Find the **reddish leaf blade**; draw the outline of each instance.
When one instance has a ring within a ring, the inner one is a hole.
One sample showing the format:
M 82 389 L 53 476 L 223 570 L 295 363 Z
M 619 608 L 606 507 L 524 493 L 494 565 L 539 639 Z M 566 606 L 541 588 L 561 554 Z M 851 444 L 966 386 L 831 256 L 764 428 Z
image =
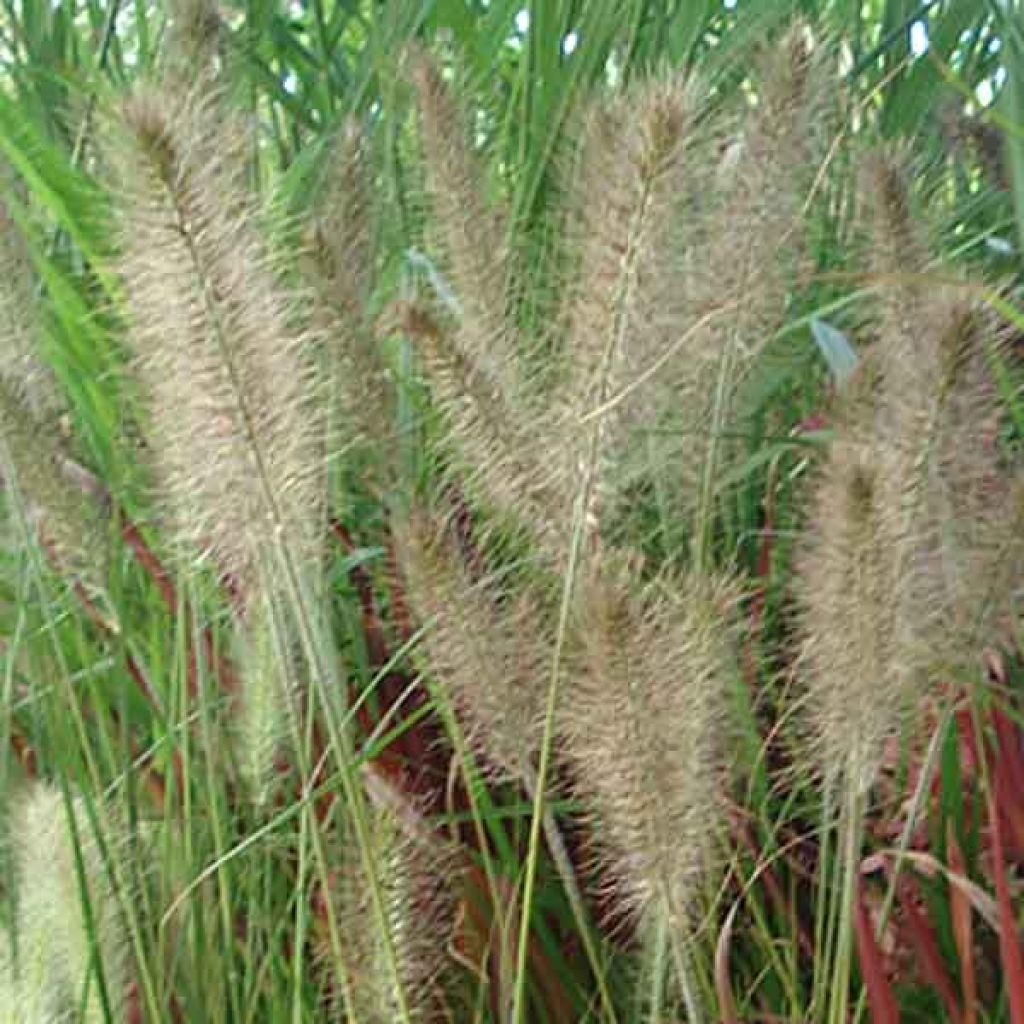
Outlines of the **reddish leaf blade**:
M 991 830 L 996 892 L 999 911 L 999 940 L 1004 980 L 1007 989 L 1011 1024 L 1024 1024 L 1024 959 L 1018 937 L 1006 874 L 1006 862 L 1002 826 L 993 795 L 989 794 L 988 805 Z
M 861 886 L 858 880 L 854 903 L 854 926 L 859 962 L 866 989 L 872 1024 L 898 1024 L 900 1017 L 896 999 L 885 972 L 882 954 L 875 937 L 874 930 L 861 895 Z
M 963 1018 L 953 984 L 944 965 L 934 931 L 929 922 L 917 907 L 913 884 L 906 880 L 898 889 L 899 901 L 907 932 L 916 954 L 921 977 L 939 994 L 946 1008 L 947 1019 L 953 1024 L 962 1024 Z
M 951 885 L 949 891 L 951 920 L 960 968 L 961 985 L 964 1009 L 964 1024 L 977 1024 L 977 988 L 973 949 L 973 932 L 971 904 L 965 893 L 959 887 Z M 950 870 L 960 875 L 966 874 L 966 862 L 951 824 L 947 823 L 947 846 Z

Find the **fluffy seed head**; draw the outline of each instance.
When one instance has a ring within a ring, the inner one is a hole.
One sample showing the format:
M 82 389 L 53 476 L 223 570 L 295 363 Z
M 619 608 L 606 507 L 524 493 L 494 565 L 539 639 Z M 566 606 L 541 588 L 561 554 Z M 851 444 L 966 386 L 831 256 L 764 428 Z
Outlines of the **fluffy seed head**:
M 550 631 L 542 610 L 529 594 L 503 594 L 493 580 L 473 578 L 453 542 L 438 531 L 428 515 L 416 513 L 398 534 L 398 553 L 411 605 L 424 629 L 423 644 L 429 660 L 430 673 L 463 718 L 471 742 L 493 767 L 514 777 L 521 777 L 533 760 L 540 740 L 550 663 Z
M 545 467 L 538 458 L 537 425 L 528 430 L 481 374 L 478 367 L 455 346 L 451 332 L 429 311 L 416 304 L 403 303 L 392 309 L 392 324 L 409 336 L 414 342 L 436 403 L 443 413 L 465 486 L 499 516 L 503 515 L 533 541 L 538 552 L 559 558 L 564 547 L 565 519 L 568 512 L 554 460 Z
M 891 455 L 872 450 L 872 446 L 841 439 L 835 443 L 817 485 L 808 525 L 797 560 L 797 596 L 805 648 L 802 663 L 819 762 L 860 791 L 870 785 L 886 738 L 896 732 L 913 697 L 916 666 L 907 664 L 900 649 L 898 625 L 894 617 L 903 585 L 894 563 L 892 507 L 887 503 L 887 481 L 894 467 Z
M 367 460 L 364 473 L 379 472 L 382 443 L 395 433 L 395 393 L 368 312 L 375 281 L 374 252 L 371 222 L 372 182 L 367 137 L 355 119 L 347 120 L 329 152 L 326 176 L 309 232 L 303 265 L 312 286 L 324 374 L 330 428 L 326 437 L 328 459 L 354 441 L 375 445 L 374 457 Z
M 128 298 L 136 365 L 150 405 L 152 445 L 165 492 L 172 502 L 175 528 L 184 550 L 209 556 L 217 570 L 238 580 L 243 593 L 252 585 L 260 559 L 283 544 L 303 558 L 315 551 L 320 529 L 315 405 L 305 338 L 295 330 L 290 296 L 282 290 L 257 232 L 253 203 L 242 187 L 235 153 L 215 102 L 140 90 L 124 104 L 106 149 L 119 184 L 122 274 Z
M 996 391 L 988 370 L 987 357 L 1001 347 L 1001 333 L 992 316 L 978 306 L 968 282 L 956 285 L 951 268 L 931 267 L 906 157 L 898 151 L 875 151 L 867 159 L 865 202 L 871 215 L 872 266 L 878 278 L 877 335 L 872 354 L 880 377 L 875 416 L 876 444 L 891 451 L 894 461 L 885 499 L 894 510 L 894 556 L 900 572 L 905 602 L 899 613 L 906 643 L 931 673 L 961 674 L 976 666 L 980 647 L 991 640 L 991 629 L 1010 610 L 1014 575 L 1021 565 L 1019 519 L 1010 509 L 1012 484 L 998 442 L 1000 411 Z M 946 280 L 939 285 L 928 280 L 936 273 Z
M 313 228 L 312 255 L 320 275 L 324 297 L 352 326 L 365 320 L 365 306 L 373 285 L 374 269 L 370 218 L 372 201 L 367 137 L 356 120 L 347 119 L 332 146 L 323 191 L 317 204 L 318 215 Z
M 915 208 L 915 198 L 912 183 L 915 175 L 911 154 L 899 147 L 873 149 L 862 158 L 860 173 L 860 190 L 863 219 L 869 235 L 871 268 L 880 275 L 891 275 L 899 278 L 894 289 L 891 280 L 881 293 L 883 299 L 891 302 L 894 292 L 917 286 L 912 276 L 915 270 L 922 270 L 928 261 L 927 245 L 920 227 L 921 211 Z
M 290 651 L 280 649 L 287 610 L 277 594 L 262 588 L 259 599 L 248 606 L 237 636 L 240 690 L 233 724 L 240 772 L 249 793 L 257 803 L 265 803 L 271 795 L 278 754 L 289 740 L 296 710 L 293 700 L 298 689 L 293 679 L 295 665 Z
M 59 406 L 52 374 L 40 356 L 37 284 L 27 244 L 7 207 L 0 200 L 0 376 L 21 393 L 30 410 L 37 416 L 51 415 Z M 0 184 L 6 176 L 0 165 Z
M 677 466 L 678 500 L 686 512 L 698 501 L 705 511 L 716 480 L 735 455 L 737 446 L 727 437 L 743 431 L 747 406 L 745 388 L 756 363 L 784 319 L 789 294 L 805 267 L 806 206 L 823 150 L 822 126 L 828 123 L 825 98 L 834 95 L 837 88 L 825 78 L 824 48 L 811 40 L 805 25 L 797 23 L 758 60 L 754 76 L 756 104 L 735 112 L 732 131 L 705 132 L 701 152 L 690 162 L 695 171 L 687 190 L 687 238 L 678 273 L 678 354 L 662 378 L 661 407 L 667 424 L 682 441 L 659 457 Z M 713 178 L 701 177 L 701 166 L 713 169 Z
M 969 287 L 929 282 L 929 273 L 951 278 L 950 269 L 932 269 L 908 162 L 900 151 L 875 151 L 864 160 L 862 204 L 868 216 L 871 262 L 878 294 L 872 308 L 877 335 L 856 385 L 837 419 L 837 438 L 819 480 L 797 566 L 808 702 L 821 762 L 860 791 L 871 785 L 887 738 L 897 735 L 937 681 L 968 677 L 1012 604 L 1013 584 L 1022 563 L 1019 510 L 1010 511 L 1012 486 L 998 448 L 998 403 L 985 366 L 985 346 L 998 345 L 998 333 L 972 300 Z
M 509 293 L 508 232 L 504 216 L 488 199 L 483 163 L 468 141 L 467 126 L 452 89 L 434 62 L 423 51 L 411 50 L 407 58 L 416 95 L 426 177 L 426 191 L 443 258 L 443 265 L 460 307 L 456 344 L 465 358 L 473 363 L 492 389 L 513 405 L 520 389 L 515 362 L 516 342 L 509 320 Z
M 601 573 L 587 579 L 581 591 L 572 657 L 562 713 L 566 748 L 578 794 L 598 822 L 596 834 L 604 864 L 628 912 L 643 920 L 651 913 L 665 914 L 684 941 L 702 873 L 707 869 L 718 821 L 730 690 L 735 676 L 730 623 L 736 596 L 731 583 L 692 576 L 667 584 L 642 586 L 626 575 Z
M 121 1019 L 126 981 L 126 949 L 117 901 L 92 823 L 80 801 L 72 803 L 76 836 L 74 840 L 64 798 L 59 791 L 38 783 L 13 806 L 9 832 L 14 849 L 17 892 L 16 931 L 16 955 L 9 964 L 15 971 L 7 980 L 22 1014 L 12 1019 L 35 1022 L 80 1019 L 86 1024 L 97 1024 L 106 1020 L 100 986 L 100 973 L 113 1019 Z M 84 892 L 76 864 L 76 843 L 84 866 Z M 78 1006 L 85 1006 L 82 1018 L 75 1015 Z
M 0 446 L 8 471 L 12 471 L 29 521 L 59 568 L 93 593 L 100 593 L 105 579 L 105 555 L 102 524 L 97 508 L 87 498 L 81 487 L 73 483 L 67 470 L 61 442 L 52 423 L 40 420 L 32 407 L 32 403 L 16 385 L 0 376 Z
M 416 94 L 430 227 L 437 240 L 438 263 L 454 297 L 444 317 L 432 317 L 434 329 L 413 340 L 423 341 L 423 364 L 436 399 L 446 414 L 449 440 L 471 471 L 470 485 L 493 510 L 531 532 L 544 552 L 559 554 L 563 544 L 560 525 L 566 513 L 562 492 L 552 486 L 555 467 L 544 464 L 547 453 L 537 438 L 551 427 L 525 378 L 520 339 L 514 324 L 507 220 L 498 203 L 489 200 L 482 160 L 468 140 L 468 130 L 452 89 L 435 63 L 414 49 L 407 58 Z
M 192 84 L 200 77 L 210 84 L 216 75 L 218 54 L 224 28 L 216 0 L 171 0 L 167 5 L 170 21 L 164 55 L 166 59 L 165 74 L 174 87 Z
M 559 321 L 566 326 L 564 377 L 557 402 L 563 421 L 544 424 L 551 449 L 545 456 L 564 466 L 565 508 L 571 504 L 596 444 L 599 463 L 588 516 L 594 529 L 608 484 L 608 468 L 624 441 L 623 426 L 649 422 L 650 388 L 635 384 L 675 339 L 674 272 L 678 253 L 677 215 L 688 163 L 688 131 L 694 110 L 694 88 L 675 78 L 648 82 L 612 102 L 597 103 L 588 113 L 583 135 L 581 168 L 572 185 L 568 224 L 574 225 L 569 250 L 578 252 L 579 266 L 575 281 L 566 291 L 565 311 Z M 611 401 L 611 406 L 585 425 L 580 419 Z M 618 397 L 627 386 L 633 388 L 626 400 Z
M 404 1019 L 403 1006 L 414 1024 L 423 1024 L 443 1019 L 435 990 L 439 975 L 444 971 L 453 918 L 451 874 L 455 863 L 453 854 L 412 809 L 401 813 L 391 804 L 375 802 L 370 809 L 370 842 L 377 880 L 381 888 L 390 937 L 385 936 L 372 903 L 368 880 L 356 859 L 354 844 L 348 844 L 347 860 L 335 886 L 336 908 L 344 966 L 348 981 L 348 999 L 340 992 L 336 1001 L 343 1020 L 355 1019 L 370 1024 L 387 1024 Z M 392 967 L 387 943 L 391 944 L 396 972 Z M 396 988 L 396 974 L 402 998 Z
M 53 375 L 40 356 L 37 284 L 26 243 L 7 208 L 0 201 L 0 444 L 6 473 L 12 475 L 29 520 L 61 569 L 95 591 L 102 585 L 104 562 L 98 517 L 79 488 L 73 484 L 64 470 L 63 440 L 58 433 L 57 416 L 60 406 Z

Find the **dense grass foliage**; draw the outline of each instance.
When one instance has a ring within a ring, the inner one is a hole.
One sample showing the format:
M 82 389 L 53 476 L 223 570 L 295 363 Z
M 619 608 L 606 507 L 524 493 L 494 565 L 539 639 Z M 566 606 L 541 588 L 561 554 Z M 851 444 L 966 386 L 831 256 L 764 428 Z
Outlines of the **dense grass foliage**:
M 251 3 L 205 0 L 2 0 L 0 19 L 0 455 L 5 497 L 0 555 L 0 907 L 0 1022 L 113 1021 L 591 1022 L 902 1021 L 1024 1022 L 1024 702 L 1019 599 L 1024 572 L 1021 246 L 1024 242 L 1024 25 L 1015 2 L 594 0 Z

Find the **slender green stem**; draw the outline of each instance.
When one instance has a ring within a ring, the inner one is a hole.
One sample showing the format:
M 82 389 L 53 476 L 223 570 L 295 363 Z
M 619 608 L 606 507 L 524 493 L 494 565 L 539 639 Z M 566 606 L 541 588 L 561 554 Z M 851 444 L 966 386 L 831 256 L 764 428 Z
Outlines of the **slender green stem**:
M 652 1024 L 657 1024 L 663 1020 L 663 1012 L 666 983 L 669 936 L 668 914 L 659 908 L 656 918 L 652 950 L 650 955 L 649 1008 L 649 1018 Z
M 545 807 L 543 818 L 544 833 L 570 903 L 570 907 L 587 957 L 594 975 L 606 1020 L 613 1023 L 617 1020 L 611 995 L 607 985 L 606 971 L 599 956 L 595 940 L 596 934 L 581 893 L 574 869 L 555 816 L 550 807 Z M 536 800 L 536 783 L 528 769 L 523 775 L 528 796 Z
M 847 1022 L 854 950 L 853 939 L 853 913 L 857 879 L 859 874 L 864 798 L 847 781 L 840 831 L 842 839 L 842 857 L 837 865 L 842 874 L 841 898 L 837 910 L 837 927 L 836 952 L 832 980 L 829 1020 L 832 1024 L 843 1024 Z

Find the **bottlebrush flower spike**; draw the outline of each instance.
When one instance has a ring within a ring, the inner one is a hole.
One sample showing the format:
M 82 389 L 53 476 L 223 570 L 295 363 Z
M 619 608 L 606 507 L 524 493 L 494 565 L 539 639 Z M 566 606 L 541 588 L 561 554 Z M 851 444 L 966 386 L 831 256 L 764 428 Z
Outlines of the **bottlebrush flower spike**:
M 488 386 L 505 402 L 514 407 L 521 389 L 516 366 L 516 339 L 509 316 L 510 277 L 508 224 L 496 205 L 488 202 L 483 163 L 470 145 L 465 120 L 451 87 L 428 55 L 413 48 L 407 58 L 416 94 L 426 178 L 426 192 L 444 258 L 443 267 L 460 306 L 456 344 L 463 358 L 473 364 Z
M 7 206 L 0 200 L 0 376 L 19 392 L 33 415 L 50 418 L 59 407 L 52 373 L 41 357 L 38 286 L 27 244 Z M 0 164 L 0 181 L 7 176 Z
M 457 867 L 456 854 L 412 807 L 398 805 L 401 799 L 377 784 L 370 805 L 370 846 L 383 901 L 389 935 L 384 935 L 373 906 L 366 874 L 354 859 L 355 843 L 345 844 L 345 860 L 333 887 L 345 981 L 331 998 L 340 1021 L 356 1020 L 370 1024 L 390 1024 L 397 1021 L 425 1024 L 449 1019 L 442 1010 L 439 982 L 449 961 L 455 909 L 452 876 Z M 324 958 L 331 952 L 324 947 Z
M 482 495 L 494 513 L 491 523 L 503 517 L 532 541 L 538 553 L 557 560 L 563 556 L 565 543 L 565 503 L 556 466 L 542 467 L 538 459 L 537 434 L 544 428 L 537 424 L 528 432 L 478 373 L 474 363 L 460 353 L 448 328 L 426 309 L 415 303 L 398 303 L 389 310 L 389 316 L 377 326 L 380 333 L 399 329 L 414 341 L 435 400 L 444 414 L 451 440 L 459 455 L 458 468 L 464 471 L 463 481 L 470 493 Z
M 170 95 L 145 87 L 124 103 L 117 128 L 110 135 L 107 151 L 118 185 L 122 275 L 128 299 L 135 362 L 149 401 L 152 443 L 182 549 L 208 557 L 218 571 L 236 580 L 243 595 L 255 582 L 260 559 L 283 543 L 298 557 L 310 557 L 316 550 L 321 528 L 314 385 L 307 354 L 309 339 L 293 330 L 292 298 L 281 288 L 254 225 L 256 210 L 241 184 L 235 152 L 223 136 L 228 131 L 212 100 Z
M 551 437 L 552 422 L 523 373 L 521 342 L 513 322 L 508 223 L 496 203 L 488 202 L 482 162 L 467 140 L 467 128 L 451 88 L 436 65 L 423 53 L 413 49 L 407 57 L 416 93 L 431 227 L 438 238 L 439 262 L 453 293 L 452 309 L 441 319 L 404 304 L 396 323 L 421 345 L 424 369 L 438 403 L 446 415 L 452 444 L 467 469 L 466 482 L 493 510 L 528 531 L 546 553 L 559 552 L 564 545 L 562 524 L 566 511 L 562 492 L 552 486 L 554 474 L 536 440 L 542 431 Z
M 865 357 L 859 381 L 840 410 L 833 449 L 822 472 L 797 566 L 808 702 L 822 761 L 862 792 L 872 783 L 886 738 L 897 735 L 933 682 L 969 676 L 1011 609 L 1014 583 L 1022 565 L 1020 485 L 1007 473 L 998 444 L 998 405 L 985 363 L 985 347 L 1000 345 L 999 332 L 949 271 L 931 268 L 904 156 L 897 151 L 877 151 L 865 161 L 863 200 L 870 219 L 870 256 L 879 291 L 876 313 L 877 339 Z M 938 287 L 928 280 L 934 271 L 947 280 Z
M 641 378 L 676 339 L 678 304 L 675 299 L 680 201 L 685 192 L 695 88 L 675 78 L 645 83 L 612 102 L 596 103 L 588 114 L 583 135 L 581 168 L 570 188 L 572 198 L 567 216 L 572 239 L 567 248 L 578 253 L 579 271 L 566 291 L 565 310 L 558 323 L 566 325 L 563 377 L 556 402 L 565 421 L 547 423 L 548 457 L 564 465 L 565 509 L 571 508 L 593 449 L 598 459 L 587 515 L 594 530 L 607 484 L 607 469 L 623 440 L 622 425 L 632 420 L 649 421 L 650 388 Z
M 374 260 L 371 221 L 372 194 L 367 137 L 357 121 L 350 118 L 345 123 L 331 147 L 323 190 L 317 202 L 317 216 L 313 228 L 310 249 L 321 278 L 323 296 L 350 326 L 365 322 L 366 306 L 374 281 Z
M 64 442 L 58 431 L 57 415 L 61 407 L 52 373 L 40 355 L 37 286 L 26 244 L 6 207 L 0 202 L 0 446 L 7 474 L 11 475 L 28 520 L 60 569 L 92 592 L 99 593 L 106 573 L 99 512 L 65 470 Z
M 8 471 L 13 471 L 18 494 L 30 524 L 62 573 L 86 588 L 91 596 L 101 594 L 106 575 L 106 560 L 101 516 L 96 505 L 78 484 L 71 481 L 60 439 L 52 422 L 41 419 L 33 409 L 33 403 L 17 385 L 0 376 L 0 446 Z
M 987 361 L 1002 347 L 1003 331 L 977 301 L 968 281 L 959 286 L 952 270 L 933 266 L 910 184 L 911 170 L 906 155 L 898 151 L 875 151 L 866 163 L 865 199 L 871 218 L 872 267 L 880 284 L 874 357 L 880 377 L 875 428 L 878 444 L 889 447 L 898 462 L 887 482 L 886 500 L 895 508 L 893 550 L 902 580 L 903 605 L 896 611 L 903 630 L 904 660 L 929 671 L 962 676 L 977 667 L 980 649 L 1012 614 L 1013 589 L 1024 562 L 1019 491 L 998 444 L 1000 405 Z M 938 286 L 928 280 L 932 273 L 946 279 Z
M 427 514 L 414 513 L 397 535 L 397 550 L 410 604 L 424 628 L 423 642 L 432 675 L 462 716 L 471 742 L 490 764 L 513 777 L 522 777 L 531 766 L 540 741 L 551 656 L 551 638 L 543 612 L 532 594 L 504 594 L 492 580 L 471 578 L 456 547 Z
M 11 1004 L 18 1008 L 11 1020 L 35 1023 L 76 1019 L 88 1024 L 122 1019 L 126 982 L 126 941 L 116 897 L 93 825 L 80 800 L 73 801 L 74 833 L 61 792 L 38 783 L 13 806 L 9 831 L 14 854 L 16 885 L 15 942 L 5 966 L 4 989 Z M 104 840 L 112 857 L 117 840 L 108 835 Z
M 371 222 L 373 185 L 366 134 L 354 119 L 348 119 L 330 149 L 325 178 L 304 247 L 303 265 L 315 298 L 314 316 L 321 339 L 321 361 L 326 379 L 325 396 L 328 408 L 327 459 L 354 441 L 375 446 L 373 458 L 367 460 L 364 472 L 374 474 L 380 470 L 382 441 L 395 435 L 395 392 L 368 312 L 375 281 L 374 242 Z
M 690 211 L 686 224 L 685 252 L 679 263 L 678 337 L 686 340 L 662 376 L 661 407 L 670 426 L 683 434 L 684 442 L 663 455 L 677 466 L 678 501 L 683 510 L 699 515 L 698 531 L 707 537 L 719 478 L 735 456 L 736 446 L 729 438 L 744 430 L 745 388 L 755 366 L 785 318 L 789 294 L 806 268 L 805 237 L 808 204 L 822 152 L 828 98 L 839 88 L 825 77 L 828 48 L 813 37 L 807 25 L 798 21 L 778 40 L 773 40 L 756 64 L 752 82 L 757 102 L 731 112 L 733 130 L 726 132 L 727 118 L 719 117 L 701 141 L 701 152 L 690 161 L 694 171 L 687 192 Z
M 219 70 L 218 65 L 221 45 L 225 36 L 225 28 L 216 0 L 170 0 L 166 5 L 169 21 L 163 55 L 165 62 L 165 74 L 175 80 L 176 87 L 193 88 L 197 80 L 202 79 L 208 87 L 212 87 Z
M 259 803 L 265 803 L 272 794 L 278 751 L 287 747 L 295 699 L 300 690 L 295 674 L 297 663 L 291 651 L 281 650 L 281 634 L 285 628 L 280 618 L 285 614 L 284 601 L 270 591 L 264 589 L 259 602 L 248 607 L 236 643 L 241 689 L 241 705 L 234 714 L 232 724 L 240 774 L 251 796 Z
M 872 782 L 885 739 L 897 732 L 913 697 L 915 674 L 899 659 L 898 626 L 892 614 L 902 583 L 895 568 L 892 518 L 897 512 L 887 501 L 886 482 L 894 469 L 891 455 L 848 437 L 835 441 L 817 486 L 804 539 L 797 560 L 797 595 L 802 635 L 805 639 L 803 667 L 818 762 L 860 792 Z
M 266 652 L 264 606 L 273 606 L 282 622 L 294 597 L 294 583 L 312 578 L 323 532 L 322 433 L 308 336 L 298 331 L 294 298 L 282 288 L 255 224 L 257 211 L 241 180 L 242 169 L 228 114 L 213 98 L 147 87 L 127 99 L 108 135 L 107 154 L 118 185 L 122 276 L 128 301 L 135 366 L 149 405 L 151 444 L 177 542 L 186 562 L 199 555 L 239 594 L 237 611 L 246 644 Z M 244 752 L 243 766 L 282 732 L 291 712 L 271 659 L 250 660 L 240 696 L 247 734 L 256 746 Z M 267 773 L 256 771 L 252 780 L 260 792 Z
M 613 878 L 626 910 L 648 926 L 655 917 L 666 920 L 685 945 L 701 878 L 712 856 L 727 747 L 728 706 L 736 672 L 730 625 L 737 596 L 732 582 L 694 576 L 642 585 L 628 572 L 603 569 L 583 579 L 562 710 L 565 747 L 577 793 L 595 820 L 601 860 Z

